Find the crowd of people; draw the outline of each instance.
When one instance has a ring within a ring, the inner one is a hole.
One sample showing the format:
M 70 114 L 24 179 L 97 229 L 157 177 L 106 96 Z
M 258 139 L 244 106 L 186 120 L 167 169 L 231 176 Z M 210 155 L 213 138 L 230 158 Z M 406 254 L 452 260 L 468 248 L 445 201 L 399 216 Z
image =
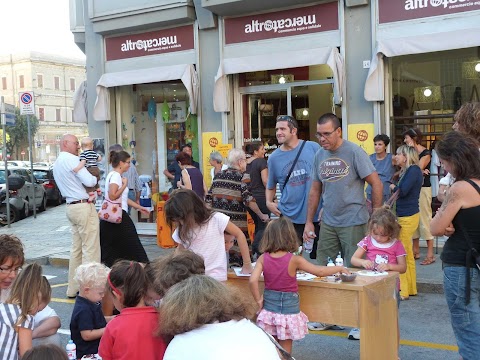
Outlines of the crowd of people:
M 427 241 L 427 256 L 419 264 L 429 265 L 436 261 L 433 251 L 433 236 L 448 236 L 442 255 L 445 294 L 460 355 L 465 359 L 473 359 L 480 350 L 476 337 L 480 334 L 480 255 L 480 226 L 477 220 L 480 206 L 480 103 L 467 103 L 456 112 L 453 131 L 445 134 L 430 151 L 422 145 L 422 132 L 416 128 L 405 129 L 403 145 L 397 147 L 395 155 L 387 153 L 390 138 L 382 133 L 373 138 L 375 153 L 370 156 L 359 146 L 343 138 L 340 120 L 332 113 L 321 116 L 316 125 L 316 142 L 298 139 L 298 122 L 292 116 L 282 115 L 276 118 L 276 135 L 279 146 L 266 160 L 263 143 L 247 143 L 244 149 L 230 149 L 224 166 L 220 153 L 210 154 L 212 184 L 208 190 L 198 165 L 192 158 L 191 146 L 186 145 L 164 172 L 174 188 L 164 207 L 166 223 L 174 230 L 172 236 L 178 248 L 171 255 L 156 259 L 148 259 L 129 214 L 130 207 L 146 214 L 150 210 L 139 205 L 136 182 L 127 177 L 133 166 L 129 154 L 118 144 L 110 147 L 108 157 L 111 170 L 106 177 L 105 188 L 96 190 L 97 178 L 94 162 L 98 160 L 89 141 L 82 141 L 82 157 L 78 158 L 79 142 L 74 135 L 65 135 L 61 141 L 61 153 L 54 166 L 54 176 L 67 203 L 65 212 L 73 230 L 67 296 L 76 299 L 70 324 L 71 336 L 77 347 L 77 357 L 97 353 L 105 360 L 135 358 L 140 351 L 144 359 L 222 359 L 235 348 L 236 356 L 271 359 L 288 358 L 295 340 L 303 339 L 309 329 L 324 330 L 336 325 L 310 322 L 299 306 L 297 269 L 321 276 L 349 272 L 348 267 L 353 266 L 376 271 L 395 271 L 400 274 L 396 297 L 399 303 L 416 295 L 416 262 L 419 258 L 419 237 Z M 54 359 L 56 341 L 52 339 L 60 325 L 58 317 L 49 305 L 51 289 L 38 264 L 30 264 L 20 272 L 25 260 L 21 240 L 3 234 L 0 238 L 0 322 L 2 326 L 0 355 L 2 359 L 39 359 L 49 351 Z M 236 249 L 242 274 L 250 275 L 250 294 L 239 293 L 227 283 L 227 272 L 232 261 L 232 249 Z M 100 193 L 104 193 L 105 201 L 118 204 L 121 214 L 119 223 L 100 220 L 92 200 Z M 438 174 L 439 163 L 449 173 L 437 187 L 431 176 Z M 346 266 L 325 266 L 328 258 L 333 259 L 340 253 Z M 443 203 L 432 219 L 432 192 Z M 249 239 L 247 228 L 247 212 L 255 224 L 254 238 Z M 310 256 L 318 265 L 297 252 L 302 245 L 311 249 Z M 349 339 L 360 339 L 360 329 L 351 329 Z M 260 291 L 259 280 L 263 273 L 265 289 Z M 256 325 L 250 321 L 257 311 Z M 61 351 L 56 358 L 63 359 L 65 354 Z M 43 345 L 35 347 L 37 338 Z

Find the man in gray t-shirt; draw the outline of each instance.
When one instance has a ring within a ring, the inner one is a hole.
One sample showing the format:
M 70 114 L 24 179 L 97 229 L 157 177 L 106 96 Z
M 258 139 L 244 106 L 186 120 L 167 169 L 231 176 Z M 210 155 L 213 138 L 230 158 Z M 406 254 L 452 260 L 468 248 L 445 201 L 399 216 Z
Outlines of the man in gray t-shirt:
M 365 181 L 372 186 L 372 200 L 374 208 L 381 207 L 383 185 L 371 161 L 365 151 L 352 142 L 342 139 L 339 119 L 333 114 L 328 113 L 319 118 L 317 125 L 317 131 L 316 135 L 322 147 L 315 155 L 314 166 L 313 183 L 309 194 L 307 218 L 303 238 L 312 237 L 308 235 L 314 228 L 313 223 L 315 211 L 322 196 L 323 203 L 322 225 L 320 229 L 317 257 L 319 263 L 325 265 L 328 257 L 335 258 L 341 250 L 346 266 L 350 266 L 350 260 L 357 248 L 356 244 L 366 235 L 366 225 L 369 219 L 364 192 Z

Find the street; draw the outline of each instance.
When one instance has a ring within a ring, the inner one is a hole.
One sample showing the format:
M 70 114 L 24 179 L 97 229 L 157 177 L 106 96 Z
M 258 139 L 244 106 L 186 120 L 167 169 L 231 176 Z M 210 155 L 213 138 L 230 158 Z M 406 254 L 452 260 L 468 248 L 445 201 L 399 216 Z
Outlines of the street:
M 458 359 L 460 355 L 456 352 L 455 339 L 450 324 L 450 318 L 443 294 L 436 294 L 420 293 L 419 295 L 401 303 L 400 308 L 400 332 L 401 336 L 400 359 L 405 360 L 415 360 L 420 359 L 431 360 L 446 359 Z M 359 359 L 359 341 L 347 340 L 349 329 L 341 331 L 312 331 L 304 340 L 294 342 L 293 356 L 298 360 L 318 360 Z M 69 338 L 69 326 L 71 313 L 74 305 L 74 300 L 66 299 L 65 294 L 67 279 L 67 268 L 44 265 L 44 274 L 49 276 L 49 280 L 52 286 L 52 296 L 51 307 L 55 309 L 60 317 L 62 325 L 60 332 L 63 347 L 67 342 Z

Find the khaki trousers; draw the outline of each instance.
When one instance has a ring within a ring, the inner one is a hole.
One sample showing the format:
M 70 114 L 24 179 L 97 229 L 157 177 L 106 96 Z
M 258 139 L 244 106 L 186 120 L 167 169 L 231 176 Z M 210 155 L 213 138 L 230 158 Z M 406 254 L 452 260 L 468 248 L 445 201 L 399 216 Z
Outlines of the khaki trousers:
M 71 297 L 75 296 L 79 289 L 78 285 L 74 279 L 75 272 L 78 266 L 83 263 L 92 262 L 100 262 L 100 254 L 99 219 L 94 204 L 90 203 L 77 203 L 79 204 L 67 205 L 66 215 L 71 225 L 72 235 L 72 243 L 70 255 L 68 281 L 67 296 Z

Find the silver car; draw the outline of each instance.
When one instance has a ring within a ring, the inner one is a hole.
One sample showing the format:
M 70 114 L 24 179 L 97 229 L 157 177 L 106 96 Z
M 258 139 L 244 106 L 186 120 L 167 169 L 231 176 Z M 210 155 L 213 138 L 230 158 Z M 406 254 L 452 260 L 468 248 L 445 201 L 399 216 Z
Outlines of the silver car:
M 13 166 L 8 166 L 8 175 L 14 174 L 21 177 L 25 180 L 25 185 L 18 190 L 10 190 L 10 197 L 9 202 L 11 206 L 11 222 L 27 217 L 33 209 L 34 205 L 40 212 L 46 210 L 47 198 L 45 190 L 42 184 L 33 176 L 33 184 L 31 181 L 31 172 L 28 168 Z M 5 180 L 6 176 L 4 167 L 0 167 L 0 191 L 6 188 Z M 33 195 L 34 191 L 33 190 L 35 187 L 35 200 Z

